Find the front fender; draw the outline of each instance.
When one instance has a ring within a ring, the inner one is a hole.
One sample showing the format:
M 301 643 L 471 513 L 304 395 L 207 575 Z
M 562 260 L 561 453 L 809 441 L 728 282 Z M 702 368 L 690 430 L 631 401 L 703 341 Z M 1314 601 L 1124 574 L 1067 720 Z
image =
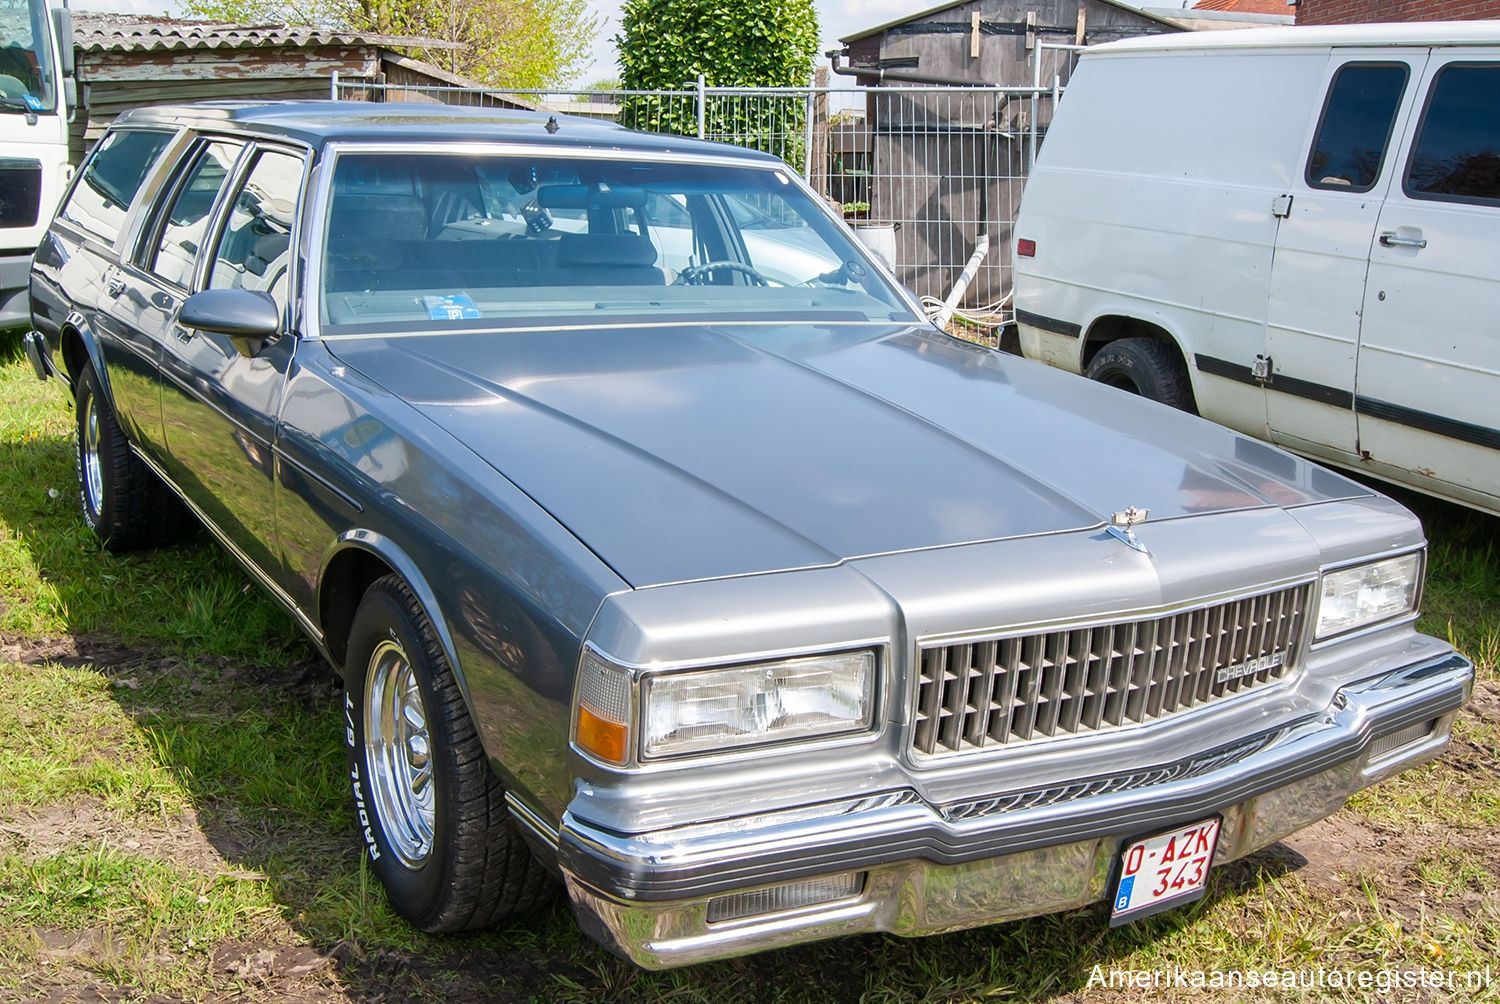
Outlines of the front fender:
M 321 560 L 317 593 L 319 610 L 324 609 L 327 590 L 330 584 L 329 571 L 335 560 L 351 549 L 361 550 L 377 558 L 402 577 L 415 595 L 432 623 L 440 645 L 451 668 L 470 716 L 474 718 L 475 712 L 470 692 L 447 619 L 444 615 L 436 594 L 422 574 L 417 564 L 401 546 L 387 536 L 369 529 L 355 528 L 342 532 L 326 551 Z

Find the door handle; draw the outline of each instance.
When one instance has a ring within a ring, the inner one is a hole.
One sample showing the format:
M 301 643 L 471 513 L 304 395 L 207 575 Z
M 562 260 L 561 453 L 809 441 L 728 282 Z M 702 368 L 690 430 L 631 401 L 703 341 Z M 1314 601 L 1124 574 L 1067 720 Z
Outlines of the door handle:
M 1425 238 L 1400 236 L 1394 232 L 1385 232 L 1380 234 L 1379 243 L 1386 247 L 1408 247 L 1416 249 L 1422 249 L 1426 247 L 1428 242 Z
M 108 295 L 112 298 L 117 298 L 122 295 L 126 287 L 125 281 L 117 276 L 109 278 L 107 282 L 107 289 Z

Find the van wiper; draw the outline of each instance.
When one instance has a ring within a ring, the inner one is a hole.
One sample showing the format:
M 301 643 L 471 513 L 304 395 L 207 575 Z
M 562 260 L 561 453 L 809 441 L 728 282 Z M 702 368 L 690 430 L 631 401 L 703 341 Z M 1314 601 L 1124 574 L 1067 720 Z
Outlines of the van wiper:
M 25 114 L 28 125 L 35 125 L 37 121 L 37 112 L 30 104 L 22 98 L 14 97 L 7 95 L 0 95 L 0 111 L 19 111 Z

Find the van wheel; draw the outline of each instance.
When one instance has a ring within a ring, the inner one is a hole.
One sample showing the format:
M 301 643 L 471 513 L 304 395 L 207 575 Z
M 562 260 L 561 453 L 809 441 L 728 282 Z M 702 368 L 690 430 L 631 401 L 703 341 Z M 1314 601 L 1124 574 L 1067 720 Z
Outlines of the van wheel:
M 505 790 L 491 768 L 434 628 L 414 594 L 399 576 L 389 575 L 370 585 L 353 619 L 344 676 L 345 739 L 358 827 L 370 866 L 383 885 L 393 909 L 424 932 L 452 932 L 480 927 L 530 910 L 550 897 L 554 883 L 530 852 L 505 802 Z
M 181 535 L 187 512 L 169 488 L 133 453 L 102 390 L 101 381 L 92 364 L 85 364 L 78 377 L 75 389 L 77 431 L 75 453 L 78 498 L 84 521 L 110 551 L 121 552 L 169 543 Z
M 1146 338 L 1124 338 L 1109 343 L 1097 353 L 1085 371 L 1086 377 L 1196 415 L 1191 383 L 1183 361 L 1173 346 Z

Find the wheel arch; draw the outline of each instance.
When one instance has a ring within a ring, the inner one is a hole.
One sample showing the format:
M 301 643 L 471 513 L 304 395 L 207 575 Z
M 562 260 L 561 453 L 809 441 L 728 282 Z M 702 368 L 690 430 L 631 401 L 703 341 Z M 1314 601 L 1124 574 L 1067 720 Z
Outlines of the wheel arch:
M 1178 336 L 1169 330 L 1160 320 L 1148 319 L 1122 313 L 1107 313 L 1097 316 L 1088 326 L 1082 340 L 1079 373 L 1084 372 L 1100 350 L 1110 343 L 1127 338 L 1142 338 L 1160 343 L 1172 349 L 1181 360 L 1191 382 L 1192 369 L 1188 364 L 1188 359 Z
M 106 394 L 112 401 L 112 393 L 101 345 L 82 315 L 75 311 L 65 319 L 59 330 L 59 350 L 68 379 L 67 383 L 70 391 L 75 387 L 85 364 L 91 362 Z
M 352 529 L 341 534 L 325 556 L 320 574 L 317 595 L 318 620 L 324 647 L 341 670 L 347 657 L 350 632 L 359 602 L 372 583 L 388 574 L 397 574 L 412 591 L 432 625 L 472 718 L 474 707 L 451 631 L 436 594 L 409 555 L 389 537 L 368 529 Z

